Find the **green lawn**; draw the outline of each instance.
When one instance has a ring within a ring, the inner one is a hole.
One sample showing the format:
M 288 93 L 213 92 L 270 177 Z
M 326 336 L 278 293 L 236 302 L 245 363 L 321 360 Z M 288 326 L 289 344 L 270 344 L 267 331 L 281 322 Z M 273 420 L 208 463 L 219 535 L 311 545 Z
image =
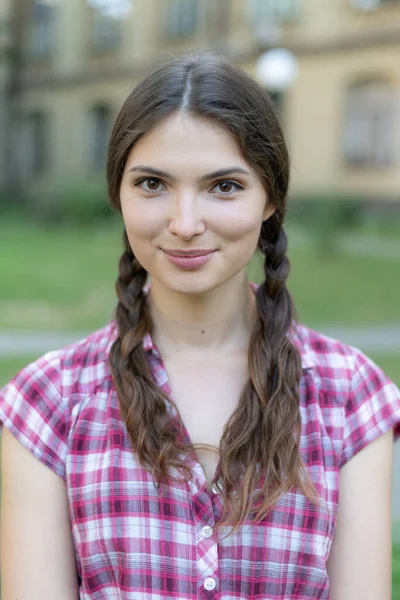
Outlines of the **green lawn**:
M 7 223 L 0 225 L 0 328 L 28 329 L 92 330 L 106 323 L 111 317 L 116 300 L 114 288 L 118 258 L 121 252 L 121 226 L 112 223 L 85 230 L 40 228 L 22 224 Z M 301 321 L 314 327 L 320 324 L 339 323 L 357 325 L 389 322 L 400 319 L 399 299 L 400 295 L 400 278 L 396 274 L 400 267 L 400 262 L 341 254 L 330 260 L 323 260 L 313 247 L 293 248 L 289 255 L 293 265 L 288 284 L 298 308 Z M 249 268 L 250 279 L 260 281 L 262 274 L 259 259 L 255 258 Z
M 115 301 L 114 282 L 117 275 L 117 262 L 122 249 L 120 228 L 111 223 L 107 229 L 103 227 L 90 230 L 59 229 L 48 229 L 10 224 L 0 228 L 0 327 L 59 330 L 77 329 L 91 330 L 107 322 L 110 318 Z
M 392 569 L 393 579 L 392 600 L 400 600 L 400 545 L 393 547 L 393 571 Z
M 329 260 L 321 258 L 312 246 L 294 248 L 289 254 L 291 269 L 288 285 L 298 310 L 300 321 L 315 327 L 322 324 L 338 323 L 353 325 L 376 324 L 395 321 L 400 321 L 400 311 L 398 299 L 400 295 L 400 255 L 398 261 L 345 254 L 341 253 Z M 262 277 L 260 260 L 257 256 L 250 267 L 249 274 L 254 281 L 260 282 Z

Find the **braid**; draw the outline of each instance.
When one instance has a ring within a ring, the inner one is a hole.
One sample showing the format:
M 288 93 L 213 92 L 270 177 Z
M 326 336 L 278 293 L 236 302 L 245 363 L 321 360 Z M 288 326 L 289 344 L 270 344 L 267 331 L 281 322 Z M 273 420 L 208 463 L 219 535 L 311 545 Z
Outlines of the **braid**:
M 110 365 L 119 400 L 121 413 L 126 423 L 127 429 L 134 449 L 137 453 L 141 463 L 150 467 L 155 478 L 160 482 L 168 476 L 168 465 L 174 466 L 190 474 L 189 469 L 178 460 L 178 453 L 184 449 L 177 441 L 177 431 L 171 427 L 169 423 L 165 396 L 153 380 L 146 358 L 142 343 L 146 332 L 151 331 L 151 323 L 146 302 L 144 287 L 148 272 L 139 264 L 132 251 L 125 230 L 123 236 L 125 248 L 119 262 L 119 274 L 116 284 L 116 289 L 119 302 L 116 309 L 116 319 L 119 335 L 113 344 L 110 353 Z
M 264 272 L 265 280 L 259 287 L 256 293 L 258 317 L 259 315 L 258 332 L 260 336 L 260 342 L 266 347 L 270 360 L 268 361 L 269 369 L 267 376 L 271 385 L 270 377 L 275 375 L 274 371 L 277 366 L 278 359 L 283 354 L 293 360 L 294 371 L 289 375 L 294 384 L 297 379 L 297 384 L 294 390 L 297 395 L 297 389 L 301 374 L 301 367 L 300 356 L 288 339 L 287 334 L 295 317 L 294 305 L 286 285 L 290 269 L 290 264 L 287 255 L 287 235 L 279 223 L 279 217 L 275 214 L 268 220 L 263 223 L 260 236 L 259 245 L 264 255 Z M 275 388 L 275 381 L 274 381 L 271 389 Z M 289 376 L 286 372 L 285 379 Z
M 259 508 L 253 517 L 260 521 L 285 492 L 298 486 L 311 501 L 320 504 L 320 499 L 302 463 L 299 450 L 301 431 L 301 420 L 299 404 L 299 385 L 301 374 L 301 360 L 298 351 L 287 336 L 294 317 L 294 306 L 286 285 L 290 267 L 287 255 L 287 237 L 281 226 L 278 211 L 262 226 L 259 243 L 265 257 L 265 281 L 259 287 L 256 294 L 258 319 L 251 337 L 248 356 L 249 380 L 244 389 L 237 408 L 225 427 L 221 443 L 221 472 L 227 497 L 224 509 L 224 520 L 237 530 L 237 524 L 247 517 L 252 510 Z M 260 488 L 259 503 L 255 503 L 252 494 L 256 488 Z M 241 495 L 233 494 L 241 475 Z
M 141 322 L 141 318 L 145 309 L 145 297 L 143 289 L 147 278 L 147 273 L 134 256 L 130 246 L 126 231 L 124 229 L 123 236 L 123 240 L 125 248 L 119 262 L 119 275 L 116 282 L 116 290 L 119 301 L 116 311 L 116 318 L 119 329 L 121 340 L 124 340 L 125 345 L 123 353 L 125 357 L 128 354 L 139 344 L 141 340 L 132 340 L 129 348 L 126 339 L 127 334 Z
M 290 486 L 302 485 L 299 479 L 299 470 L 302 466 L 300 459 L 299 448 L 301 429 L 301 423 L 299 403 L 299 386 L 301 375 L 301 361 L 299 353 L 288 337 L 288 333 L 294 317 L 294 306 L 286 284 L 290 268 L 289 260 L 286 254 L 287 248 L 287 235 L 272 216 L 271 222 L 264 222 L 260 236 L 265 258 L 264 266 L 265 280 L 258 289 L 256 294 L 258 321 L 250 348 L 250 380 L 263 384 L 261 389 L 255 388 L 259 398 L 263 398 L 264 407 L 263 418 L 264 439 L 269 439 L 271 461 L 269 465 L 271 480 L 275 486 L 281 483 L 282 473 L 294 473 Z M 258 354 L 267 358 L 260 373 L 259 361 L 251 359 Z

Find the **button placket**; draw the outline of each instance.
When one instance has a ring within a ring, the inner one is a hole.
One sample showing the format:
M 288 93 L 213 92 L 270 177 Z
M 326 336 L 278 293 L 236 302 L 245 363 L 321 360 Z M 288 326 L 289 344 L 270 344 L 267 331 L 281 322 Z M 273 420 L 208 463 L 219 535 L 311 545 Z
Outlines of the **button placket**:
M 201 529 L 201 533 L 204 538 L 210 538 L 213 534 L 213 529 L 211 526 L 207 525 Z
M 212 527 L 206 526 L 206 532 L 211 534 L 208 538 L 202 535 L 198 545 L 198 555 L 199 583 L 202 589 L 208 592 L 214 591 L 217 586 L 219 569 L 218 562 L 218 547 L 216 541 L 212 538 L 213 532 Z M 209 598 L 212 596 L 207 596 L 205 597 Z
M 216 526 L 214 511 L 214 496 L 210 494 L 207 488 L 203 470 L 199 464 L 194 466 L 194 476 L 193 481 L 188 482 L 192 497 L 192 507 L 195 526 L 197 549 L 198 597 L 204 600 L 214 598 L 218 591 L 219 570 L 218 557 L 218 546 L 215 526 Z
M 216 582 L 214 578 L 210 577 L 207 577 L 204 581 L 204 588 L 209 591 L 210 591 L 214 590 L 216 586 Z

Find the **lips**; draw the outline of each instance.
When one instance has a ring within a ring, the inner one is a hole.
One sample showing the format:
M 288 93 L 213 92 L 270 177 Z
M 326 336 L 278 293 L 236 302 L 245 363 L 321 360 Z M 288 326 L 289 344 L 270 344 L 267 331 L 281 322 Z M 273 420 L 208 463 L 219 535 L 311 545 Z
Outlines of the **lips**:
M 212 259 L 216 251 L 207 249 L 189 250 L 184 251 L 182 250 L 172 250 L 168 249 L 163 251 L 168 261 L 177 267 L 184 270 L 195 270 L 200 268 Z
M 189 250 L 185 251 L 181 250 L 171 250 L 168 249 L 164 250 L 165 253 L 176 257 L 191 258 L 200 256 L 204 256 L 212 253 L 215 250 L 208 250 L 204 249 L 196 250 Z

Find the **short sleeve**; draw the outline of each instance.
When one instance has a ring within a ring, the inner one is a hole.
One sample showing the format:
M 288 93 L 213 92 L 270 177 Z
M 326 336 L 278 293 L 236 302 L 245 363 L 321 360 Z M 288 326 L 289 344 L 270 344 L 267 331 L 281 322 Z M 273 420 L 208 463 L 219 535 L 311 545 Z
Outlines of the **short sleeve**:
M 56 352 L 51 352 L 25 367 L 0 391 L 0 427 L 4 426 L 34 455 L 56 473 L 64 479 L 68 436 L 68 421 L 61 391 L 61 376 L 60 361 Z
M 355 369 L 352 379 L 350 393 L 346 403 L 345 410 L 344 436 L 340 466 L 342 466 L 351 458 L 362 449 L 381 435 L 394 428 L 394 436 L 395 442 L 400 436 L 400 392 L 398 388 L 376 364 L 362 353 L 357 351 L 355 359 Z

